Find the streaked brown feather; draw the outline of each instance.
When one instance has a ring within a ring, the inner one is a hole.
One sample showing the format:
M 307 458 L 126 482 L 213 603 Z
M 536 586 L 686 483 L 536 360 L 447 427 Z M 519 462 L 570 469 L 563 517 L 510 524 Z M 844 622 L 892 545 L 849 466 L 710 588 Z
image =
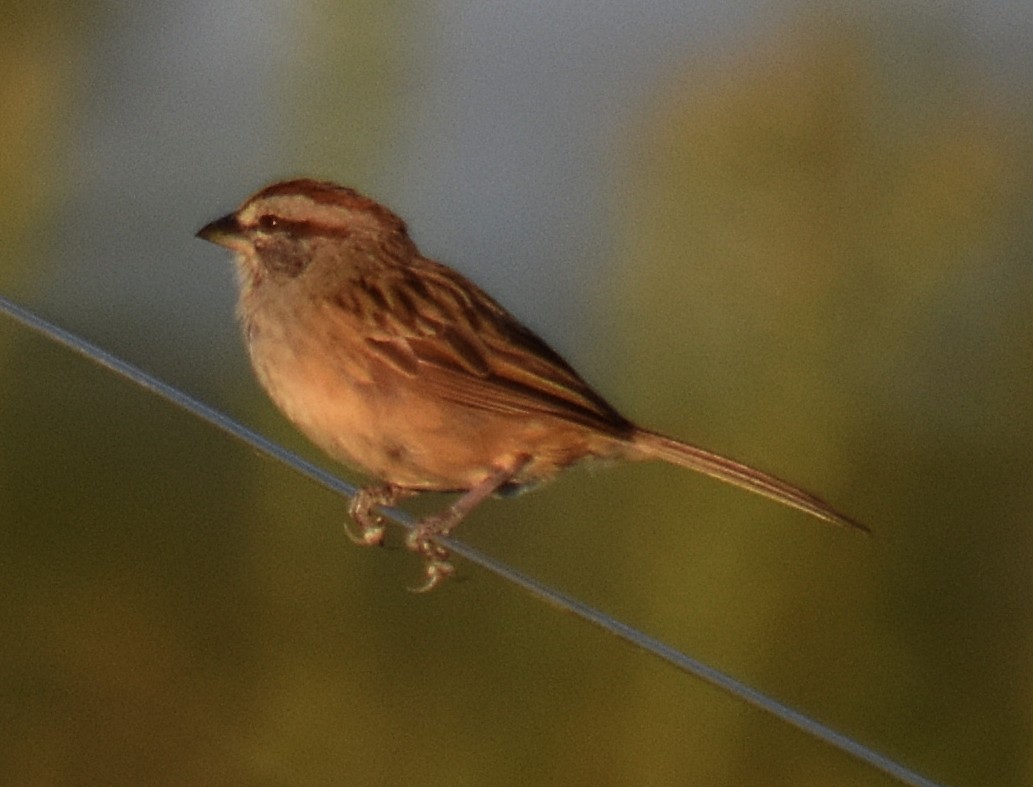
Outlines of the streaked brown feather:
M 371 351 L 393 370 L 419 378 L 420 385 L 436 395 L 462 405 L 512 416 L 551 415 L 614 433 L 625 433 L 631 425 L 585 383 L 577 373 L 539 337 L 519 323 L 482 290 L 438 263 L 418 257 L 407 266 L 388 266 L 347 284 L 359 293 L 352 295 L 354 329 L 365 336 Z

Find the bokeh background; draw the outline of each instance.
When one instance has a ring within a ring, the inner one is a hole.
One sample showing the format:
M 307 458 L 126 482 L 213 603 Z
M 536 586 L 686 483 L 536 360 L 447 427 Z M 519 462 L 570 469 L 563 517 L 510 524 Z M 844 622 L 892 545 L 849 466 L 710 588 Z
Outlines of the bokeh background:
M 772 470 L 815 490 L 875 529 L 871 539 L 826 527 L 755 497 L 660 464 L 577 470 L 535 494 L 485 505 L 460 531 L 461 538 L 706 661 L 934 779 L 957 785 L 1033 784 L 1033 147 L 1033 12 L 1009 0 L 892 3 L 512 2 L 10 2 L 0 6 L 0 291 L 331 468 L 285 423 L 253 383 L 233 322 L 233 278 L 226 254 L 193 238 L 195 230 L 271 180 L 305 174 L 353 184 L 405 216 L 423 250 L 471 275 L 562 352 L 617 406 L 638 421 Z M 0 318 L 0 781 L 6 784 L 441 784 L 870 785 L 890 782 L 863 765 L 464 564 L 460 580 L 426 597 L 409 594 L 420 567 L 404 550 L 357 550 L 343 536 L 344 502 L 109 373 Z

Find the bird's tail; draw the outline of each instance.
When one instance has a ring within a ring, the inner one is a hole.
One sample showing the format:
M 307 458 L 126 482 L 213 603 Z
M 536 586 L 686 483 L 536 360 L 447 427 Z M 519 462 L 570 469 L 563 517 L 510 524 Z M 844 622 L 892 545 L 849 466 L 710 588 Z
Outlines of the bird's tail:
M 869 532 L 869 528 L 857 521 L 839 512 L 819 498 L 782 480 L 745 465 L 698 447 L 643 429 L 637 429 L 630 442 L 638 458 L 654 458 L 693 470 L 764 496 L 783 504 L 803 511 L 824 521 Z

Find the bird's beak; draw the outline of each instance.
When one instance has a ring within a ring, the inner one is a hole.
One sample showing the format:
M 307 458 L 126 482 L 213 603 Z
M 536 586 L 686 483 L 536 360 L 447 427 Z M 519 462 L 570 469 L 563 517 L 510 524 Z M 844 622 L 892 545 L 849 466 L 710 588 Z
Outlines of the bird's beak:
M 197 237 L 232 250 L 238 249 L 243 242 L 243 235 L 242 228 L 235 214 L 230 214 L 209 223 L 196 232 Z

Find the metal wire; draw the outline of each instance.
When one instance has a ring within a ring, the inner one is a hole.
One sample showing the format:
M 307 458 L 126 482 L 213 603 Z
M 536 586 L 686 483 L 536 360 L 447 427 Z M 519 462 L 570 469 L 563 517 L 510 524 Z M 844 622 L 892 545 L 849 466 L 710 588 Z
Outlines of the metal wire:
M 936 783 L 868 747 L 739 681 L 616 619 L 538 581 L 453 538 L 437 537 L 437 541 L 444 547 L 497 576 L 518 586 L 554 607 L 573 614 L 687 673 L 776 718 L 906 784 L 922 787 L 938 787 Z M 242 425 L 222 413 L 77 336 L 43 319 L 31 311 L 0 295 L 0 311 L 25 327 L 87 358 L 103 367 L 176 405 L 339 495 L 352 497 L 358 489 Z M 411 530 L 416 523 L 413 517 L 398 509 L 388 509 L 384 512 L 399 525 Z

